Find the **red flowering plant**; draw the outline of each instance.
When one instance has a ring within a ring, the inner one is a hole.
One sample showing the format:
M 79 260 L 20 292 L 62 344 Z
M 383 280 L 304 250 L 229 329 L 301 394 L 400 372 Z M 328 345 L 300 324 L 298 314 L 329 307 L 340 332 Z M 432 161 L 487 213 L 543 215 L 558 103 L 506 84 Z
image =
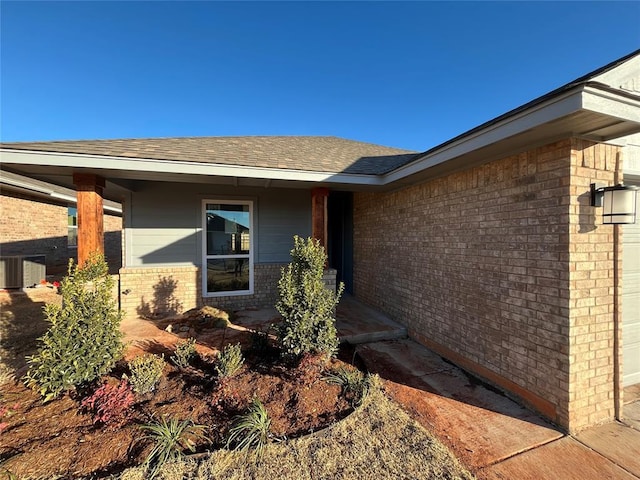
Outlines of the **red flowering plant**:
M 90 396 L 84 399 L 81 405 L 85 411 L 92 415 L 94 424 L 99 423 L 115 428 L 122 426 L 128 420 L 131 408 L 135 400 L 135 396 L 127 380 L 124 379 L 117 383 L 112 383 L 106 382 L 100 387 Z
M 15 403 L 11 408 L 5 405 L 0 405 L 0 435 L 8 426 L 8 422 L 2 421 L 5 418 L 12 416 L 19 407 L 19 403 Z

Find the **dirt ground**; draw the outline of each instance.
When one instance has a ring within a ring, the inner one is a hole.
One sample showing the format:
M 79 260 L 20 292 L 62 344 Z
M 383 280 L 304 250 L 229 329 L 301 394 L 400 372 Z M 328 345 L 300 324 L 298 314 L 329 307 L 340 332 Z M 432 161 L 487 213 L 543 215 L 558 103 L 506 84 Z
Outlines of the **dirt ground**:
M 17 405 L 8 421 L 9 425 L 0 437 L 0 458 L 5 469 L 19 476 L 40 478 L 58 475 L 75 477 L 93 475 L 98 477 L 120 472 L 125 468 L 143 463 L 152 445 L 151 441 L 143 439 L 140 426 L 165 416 L 182 420 L 189 419 L 195 423 L 206 426 L 206 435 L 212 442 L 200 442 L 198 452 L 223 447 L 231 424 L 235 416 L 244 412 L 254 396 L 260 397 L 272 420 L 272 434 L 278 438 L 292 438 L 321 429 L 343 418 L 351 411 L 348 400 L 341 396 L 340 388 L 320 380 L 319 376 L 297 369 L 292 370 L 276 364 L 252 363 L 222 385 L 214 378 L 212 365 L 202 361 L 194 368 L 181 370 L 167 364 L 160 384 L 154 393 L 143 395 L 137 395 L 130 420 L 121 428 L 112 429 L 93 424 L 91 416 L 81 409 L 81 401 L 86 395 L 80 392 L 43 404 L 39 396 L 19 383 L 5 384 L 1 390 L 4 404 Z M 121 363 L 112 374 L 113 381 L 126 371 L 126 367 Z
M 167 415 L 204 425 L 211 443 L 198 443 L 198 452 L 213 450 L 214 454 L 201 456 L 201 461 L 180 463 L 163 471 L 160 477 L 169 480 L 193 476 L 198 468 L 197 478 L 245 479 L 358 478 L 473 479 L 446 448 L 379 391 L 367 406 L 353 412 L 349 398 L 344 397 L 337 386 L 328 384 L 320 378 L 320 369 L 312 362 L 292 369 L 276 361 L 267 352 L 251 353 L 252 331 L 261 331 L 275 320 L 269 312 L 245 312 L 231 317 L 232 323 L 224 328 L 208 328 L 178 319 L 154 319 L 125 318 L 121 325 L 127 344 L 125 357 L 110 375 L 110 382 L 116 382 L 127 369 L 126 360 L 145 352 L 163 354 L 167 360 L 180 339 L 195 336 L 201 360 L 183 371 L 167 363 L 162 381 L 154 393 L 136 397 L 131 417 L 123 427 L 105 429 L 81 408 L 81 402 L 97 384 L 43 405 L 38 395 L 17 381 L 26 371 L 25 355 L 36 353 L 37 339 L 49 328 L 42 311 L 45 304 L 62 300 L 53 289 L 45 287 L 19 292 L 0 292 L 0 407 L 8 406 L 11 412 L 0 419 L 8 425 L 0 435 L 0 478 L 9 471 L 21 478 L 144 478 L 144 468 L 139 467 L 151 449 L 150 440 L 144 440 L 140 425 Z M 270 448 L 269 460 L 249 464 L 244 456 L 220 450 L 235 415 L 244 411 L 255 394 L 262 400 L 272 420 L 272 434 L 277 441 Z M 241 372 L 229 381 L 220 383 L 213 372 L 213 360 L 218 350 L 228 343 L 242 343 L 247 361 Z M 343 348 L 338 358 L 325 368 L 335 368 L 357 358 L 353 349 Z
M 45 333 L 49 326 L 43 314 L 43 308 L 48 303 L 61 303 L 61 297 L 54 288 L 45 287 L 27 289 L 23 291 L 0 291 L 0 381 L 9 376 L 16 373 L 20 376 L 25 372 L 26 363 L 25 356 L 35 353 L 37 344 L 37 339 Z
M 227 327 L 199 331 L 181 331 L 182 336 L 201 333 L 210 341 L 199 346 L 200 359 L 186 369 L 180 369 L 167 362 L 161 383 L 153 394 L 137 395 L 130 420 L 122 428 L 108 429 L 92 424 L 92 417 L 81 408 L 81 402 L 101 384 L 96 384 L 44 404 L 38 395 L 17 381 L 9 381 L 0 386 L 0 405 L 10 406 L 10 414 L 1 419 L 9 424 L 0 436 L 0 463 L 4 469 L 21 477 L 80 476 L 105 476 L 142 463 L 151 448 L 151 441 L 142 439 L 140 426 L 165 415 L 207 426 L 206 434 L 211 442 L 198 445 L 199 452 L 222 447 L 234 417 L 244 412 L 255 395 L 261 399 L 272 420 L 272 434 L 278 438 L 294 438 L 323 428 L 345 417 L 352 410 L 348 399 L 343 396 L 339 387 L 321 380 L 322 369 L 314 360 L 295 367 L 284 365 L 270 349 L 256 353 L 250 350 L 252 328 L 231 324 Z M 5 372 L 19 378 L 26 371 L 24 356 L 36 352 L 37 340 L 48 328 L 41 308 L 48 302 L 60 302 L 60 297 L 51 288 L 35 288 L 25 292 L 2 293 L 0 297 L 2 308 L 2 363 Z M 163 354 L 168 361 L 173 352 L 173 346 L 181 337 L 164 331 L 168 322 L 159 323 L 142 320 L 128 319 L 125 330 L 129 343 L 126 359 L 144 352 Z M 246 361 L 241 372 L 223 383 L 217 379 L 214 367 L 215 351 L 224 344 L 237 342 L 244 345 Z M 125 360 L 119 362 L 108 380 L 116 383 L 128 370 Z M 335 359 L 328 369 L 343 363 Z M 179 328 L 180 322 L 172 321 Z

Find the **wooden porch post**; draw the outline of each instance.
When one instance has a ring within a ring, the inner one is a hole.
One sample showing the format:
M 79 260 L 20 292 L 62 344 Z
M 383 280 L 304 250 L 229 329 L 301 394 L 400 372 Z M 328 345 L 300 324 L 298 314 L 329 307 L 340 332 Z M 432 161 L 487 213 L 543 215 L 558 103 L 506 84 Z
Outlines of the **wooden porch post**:
M 320 187 L 312 189 L 312 237 L 319 240 L 321 245 L 326 249 L 327 247 L 327 237 L 328 233 L 327 224 L 327 198 L 329 194 L 329 190 L 327 188 Z
M 74 173 L 73 180 L 77 190 L 77 210 L 78 228 L 77 245 L 78 265 L 83 265 L 90 255 L 95 252 L 104 253 L 103 195 L 103 190 L 105 186 L 105 181 L 102 177 L 92 174 L 86 174 Z

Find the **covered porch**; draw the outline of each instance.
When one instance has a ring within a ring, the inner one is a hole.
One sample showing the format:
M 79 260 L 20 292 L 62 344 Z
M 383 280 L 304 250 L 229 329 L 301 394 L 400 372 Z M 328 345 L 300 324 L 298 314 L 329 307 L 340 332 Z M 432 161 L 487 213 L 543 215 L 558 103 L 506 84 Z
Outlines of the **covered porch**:
M 198 351 L 203 354 L 214 354 L 227 344 L 240 343 L 244 346 L 250 347 L 256 332 L 268 332 L 270 325 L 279 321 L 279 314 L 274 307 L 240 310 L 232 313 L 228 326 L 210 325 L 191 321 L 184 315 L 152 320 L 130 315 L 123 320 L 121 327 L 125 335 L 125 341 L 130 342 L 128 356 L 132 357 L 143 351 L 147 352 L 171 354 L 176 343 L 187 338 L 196 338 Z M 353 345 L 374 342 L 407 338 L 407 329 L 384 314 L 364 304 L 346 293 L 339 303 L 336 314 L 336 326 L 341 344 Z

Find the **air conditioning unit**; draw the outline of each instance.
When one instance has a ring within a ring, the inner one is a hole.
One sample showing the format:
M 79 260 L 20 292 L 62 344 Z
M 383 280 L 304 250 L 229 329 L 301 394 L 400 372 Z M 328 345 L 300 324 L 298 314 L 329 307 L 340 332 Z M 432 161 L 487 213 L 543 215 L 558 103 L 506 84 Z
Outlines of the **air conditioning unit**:
M 27 256 L 23 257 L 22 266 L 22 271 L 23 287 L 31 287 L 40 283 L 40 281 L 45 279 L 46 275 L 46 259 L 45 255 L 34 255 L 32 256 Z
M 18 288 L 22 287 L 23 280 L 22 275 L 22 257 L 16 256 L 8 256 L 6 257 L 0 257 L 0 288 Z
M 32 255 L 28 256 L 12 256 L 0 257 L 0 288 L 18 288 L 31 287 L 40 283 L 41 280 L 45 279 L 46 273 L 46 259 L 45 255 Z

